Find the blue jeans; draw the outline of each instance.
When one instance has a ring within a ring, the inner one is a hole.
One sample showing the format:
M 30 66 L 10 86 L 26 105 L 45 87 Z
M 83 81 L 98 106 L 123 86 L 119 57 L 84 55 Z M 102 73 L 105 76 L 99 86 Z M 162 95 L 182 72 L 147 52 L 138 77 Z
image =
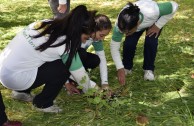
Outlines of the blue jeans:
M 139 39 L 145 30 L 137 32 L 134 33 L 134 34 L 127 36 L 126 37 L 123 46 L 123 62 L 124 68 L 129 70 L 133 68 L 133 59 L 135 55 L 136 47 Z M 143 69 L 146 70 L 150 70 L 154 71 L 155 66 L 154 65 L 156 55 L 157 51 L 158 43 L 158 38 L 160 34 L 159 34 L 157 38 L 155 38 L 155 35 L 151 36 L 152 37 L 146 36 L 145 35 L 144 50 L 144 54 Z M 160 31 L 161 33 L 161 30 Z

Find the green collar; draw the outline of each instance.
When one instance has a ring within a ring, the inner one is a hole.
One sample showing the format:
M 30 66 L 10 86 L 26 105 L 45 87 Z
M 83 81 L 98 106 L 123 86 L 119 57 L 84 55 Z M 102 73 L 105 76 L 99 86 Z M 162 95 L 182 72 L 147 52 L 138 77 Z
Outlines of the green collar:
M 143 14 L 140 12 L 139 15 L 140 23 L 142 23 L 144 18 Z

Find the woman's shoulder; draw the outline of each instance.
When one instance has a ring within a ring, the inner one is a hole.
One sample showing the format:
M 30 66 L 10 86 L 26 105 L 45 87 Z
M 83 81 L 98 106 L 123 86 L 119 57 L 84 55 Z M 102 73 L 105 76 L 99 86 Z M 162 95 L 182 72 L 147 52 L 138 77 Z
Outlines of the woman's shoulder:
M 43 20 L 38 20 L 28 25 L 29 28 L 32 29 L 37 29 L 41 26 L 43 22 L 49 22 L 53 20 L 49 19 L 45 19 Z
M 140 12 L 142 13 L 144 17 L 149 17 L 158 16 L 159 12 L 159 10 L 157 2 L 152 0 L 140 0 L 134 3 L 134 4 L 138 6 L 140 8 Z

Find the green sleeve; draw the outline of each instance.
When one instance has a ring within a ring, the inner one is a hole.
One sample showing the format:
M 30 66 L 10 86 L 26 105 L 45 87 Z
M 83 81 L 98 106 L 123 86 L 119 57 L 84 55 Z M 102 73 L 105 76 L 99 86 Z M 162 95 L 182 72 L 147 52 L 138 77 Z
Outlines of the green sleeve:
M 158 15 L 161 16 L 171 14 L 173 12 L 173 8 L 171 2 L 161 2 L 163 3 L 158 3 L 159 11 L 160 14 Z
M 103 42 L 101 41 L 96 41 L 98 42 L 93 42 L 92 44 L 94 48 L 95 51 L 100 51 L 104 50 L 103 47 Z
M 114 26 L 113 31 L 113 33 L 112 40 L 116 42 L 121 42 L 123 35 L 124 34 L 120 32 L 118 28 L 119 27 Z
M 72 71 L 76 70 L 82 67 L 83 65 L 80 58 L 79 54 L 77 53 L 72 60 L 71 66 L 70 66 L 69 70 Z M 68 58 L 69 54 L 63 54 L 61 57 L 64 64 L 65 64 Z

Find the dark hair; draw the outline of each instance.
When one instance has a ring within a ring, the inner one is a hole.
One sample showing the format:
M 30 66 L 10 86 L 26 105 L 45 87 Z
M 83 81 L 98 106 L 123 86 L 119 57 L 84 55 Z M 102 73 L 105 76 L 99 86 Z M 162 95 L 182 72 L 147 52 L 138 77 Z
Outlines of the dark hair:
M 103 30 L 112 29 L 112 25 L 110 20 L 107 16 L 102 14 L 99 14 L 95 16 L 95 23 L 96 21 L 95 31 L 99 31 Z
M 123 32 L 124 31 L 128 31 L 132 29 L 136 26 L 137 26 L 137 24 L 139 20 L 139 15 L 140 9 L 137 7 L 139 6 L 133 5 L 130 1 L 126 6 L 120 13 L 118 19 L 118 25 L 119 29 Z
M 43 51 L 50 47 L 56 47 L 66 44 L 66 49 L 65 47 L 64 53 L 69 53 L 69 56 L 66 63 L 67 68 L 69 68 L 71 64 L 71 62 L 78 49 L 81 45 L 81 35 L 84 34 L 92 34 L 90 33 L 94 32 L 95 22 L 94 18 L 96 14 L 97 11 L 88 11 L 85 5 L 79 5 L 71 11 L 68 15 L 61 19 L 55 19 L 51 21 L 43 22 L 42 24 L 37 30 L 45 27 L 45 30 L 44 30 L 39 34 L 33 37 L 37 38 L 48 34 L 49 34 L 49 39 L 44 43 L 38 47 L 37 46 L 36 50 Z M 60 43 L 53 45 L 52 45 L 57 39 L 58 37 L 65 35 L 66 35 L 66 39 Z

